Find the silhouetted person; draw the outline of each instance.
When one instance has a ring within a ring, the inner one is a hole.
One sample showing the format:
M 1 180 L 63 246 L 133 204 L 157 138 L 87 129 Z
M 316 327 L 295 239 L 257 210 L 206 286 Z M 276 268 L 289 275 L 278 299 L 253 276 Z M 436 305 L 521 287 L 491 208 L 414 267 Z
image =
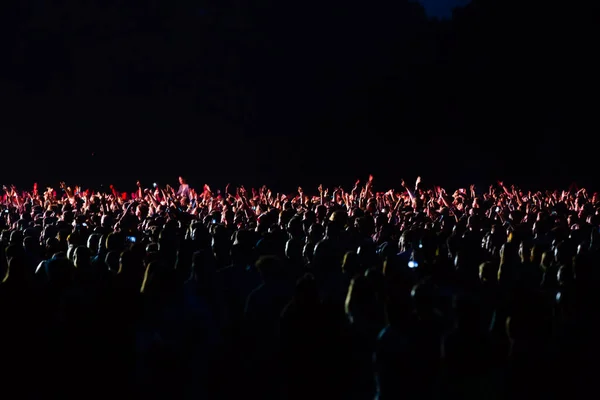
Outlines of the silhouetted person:
M 275 385 L 267 387 L 262 386 L 260 376 L 267 374 L 273 376 L 278 376 L 276 368 L 278 355 L 279 337 L 279 321 L 282 310 L 292 297 L 292 290 L 282 261 L 274 256 L 264 256 L 257 261 L 256 266 L 264 282 L 251 292 L 248 297 L 245 308 L 245 325 L 247 334 L 248 366 L 253 371 L 252 376 L 256 379 L 255 383 L 261 387 L 254 388 L 269 398 L 278 395 L 279 387 Z

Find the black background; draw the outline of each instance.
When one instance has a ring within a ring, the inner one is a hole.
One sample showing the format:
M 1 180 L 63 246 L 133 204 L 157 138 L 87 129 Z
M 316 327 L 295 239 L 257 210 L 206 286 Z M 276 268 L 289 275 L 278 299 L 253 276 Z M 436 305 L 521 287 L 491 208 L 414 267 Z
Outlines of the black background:
M 2 55 L 0 90 L 2 97 L 2 182 L 22 185 L 63 180 L 89 185 L 133 185 L 138 178 L 148 185 L 155 181 L 175 183 L 177 176 L 186 175 L 193 185 L 267 184 L 281 190 L 320 184 L 350 184 L 373 173 L 381 190 L 422 174 L 425 181 L 451 185 L 488 184 L 498 179 L 536 187 L 565 185 L 573 181 L 593 185 L 596 177 L 596 154 L 598 66 L 593 38 L 598 37 L 593 20 L 597 5 L 481 0 L 455 11 L 452 21 L 430 20 L 419 5 L 403 1 L 344 2 L 224 1 L 86 1 L 64 0 L 50 4 L 28 0 L 1 5 Z

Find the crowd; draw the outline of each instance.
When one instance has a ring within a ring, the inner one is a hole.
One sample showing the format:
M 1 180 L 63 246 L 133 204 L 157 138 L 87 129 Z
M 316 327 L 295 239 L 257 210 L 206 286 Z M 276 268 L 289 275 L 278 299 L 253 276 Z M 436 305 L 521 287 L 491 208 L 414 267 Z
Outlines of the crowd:
M 564 191 L 529 192 L 499 182 L 482 191 L 474 186 L 450 192 L 417 179 L 415 186 L 401 182 L 401 190 L 378 191 L 372 177 L 348 191 L 340 187 L 279 195 L 266 187 L 195 191 L 180 177 L 178 188 L 154 184 L 147 190 L 138 182 L 134 193 L 120 193 L 115 186 L 103 193 L 64 184 L 38 192 L 37 183 L 28 192 L 5 186 L 0 209 L 0 332 L 3 393 L 10 398 L 103 398 L 111 396 L 150 398 L 263 399 L 489 399 L 528 398 L 551 399 L 593 396 L 598 368 L 598 283 L 600 198 L 574 186 Z

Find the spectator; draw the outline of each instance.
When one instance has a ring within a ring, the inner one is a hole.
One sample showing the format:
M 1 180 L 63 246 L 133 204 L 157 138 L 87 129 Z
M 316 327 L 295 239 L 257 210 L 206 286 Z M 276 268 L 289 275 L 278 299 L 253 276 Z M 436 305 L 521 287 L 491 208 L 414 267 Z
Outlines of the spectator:
M 265 399 L 389 399 L 565 397 L 573 386 L 582 391 L 594 388 L 595 376 L 586 366 L 598 358 L 598 237 L 600 203 L 584 189 L 533 193 L 499 183 L 480 195 L 474 186 L 449 194 L 442 188 L 425 189 L 420 179 L 414 187 L 377 193 L 372 179 L 348 192 L 336 187 L 331 196 L 323 186 L 313 198 L 300 188 L 297 193 L 277 194 L 265 188 L 213 193 L 207 185 L 199 194 L 181 178 L 178 192 L 168 186 L 146 189 L 139 183 L 135 200 L 125 200 L 113 186 L 108 194 L 62 186 L 65 192 L 21 193 L 9 187 L 0 207 L 0 308 L 3 317 L 1 362 L 6 372 L 7 385 L 28 397 L 106 397 L 117 392 L 126 396 L 238 399 L 240 394 Z M 18 385 L 29 372 L 29 364 L 40 368 L 39 384 L 24 388 Z

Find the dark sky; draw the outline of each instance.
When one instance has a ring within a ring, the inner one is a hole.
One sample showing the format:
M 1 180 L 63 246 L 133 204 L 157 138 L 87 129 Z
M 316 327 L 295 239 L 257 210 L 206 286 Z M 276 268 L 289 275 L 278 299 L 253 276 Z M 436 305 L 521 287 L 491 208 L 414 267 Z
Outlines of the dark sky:
M 434 16 L 440 18 L 451 18 L 452 14 L 452 10 L 456 7 L 460 7 L 464 6 L 470 2 L 470 0 L 420 0 L 429 16 Z
M 306 1 L 299 7 L 272 0 L 217 0 L 164 2 L 135 0 L 129 2 L 89 0 L 84 8 L 77 0 L 63 0 L 54 3 L 26 0 L 1 5 L 0 34 L 4 62 L 0 65 L 2 151 L 3 179 L 16 184 L 65 179 L 83 182 L 128 184 L 136 181 L 174 181 L 181 173 L 194 182 L 268 184 L 288 189 L 325 183 L 350 184 L 357 178 L 375 174 L 383 185 L 396 185 L 400 178 L 413 179 L 417 174 L 440 183 L 488 182 L 499 178 L 540 185 L 577 179 L 595 180 L 594 146 L 571 142 L 572 138 L 592 131 L 597 89 L 597 61 L 591 50 L 597 27 L 585 19 L 594 13 L 510 0 L 475 0 L 459 12 L 455 20 L 430 21 L 427 15 L 449 16 L 451 1 L 422 0 L 425 8 L 407 1 L 376 0 L 372 2 Z

